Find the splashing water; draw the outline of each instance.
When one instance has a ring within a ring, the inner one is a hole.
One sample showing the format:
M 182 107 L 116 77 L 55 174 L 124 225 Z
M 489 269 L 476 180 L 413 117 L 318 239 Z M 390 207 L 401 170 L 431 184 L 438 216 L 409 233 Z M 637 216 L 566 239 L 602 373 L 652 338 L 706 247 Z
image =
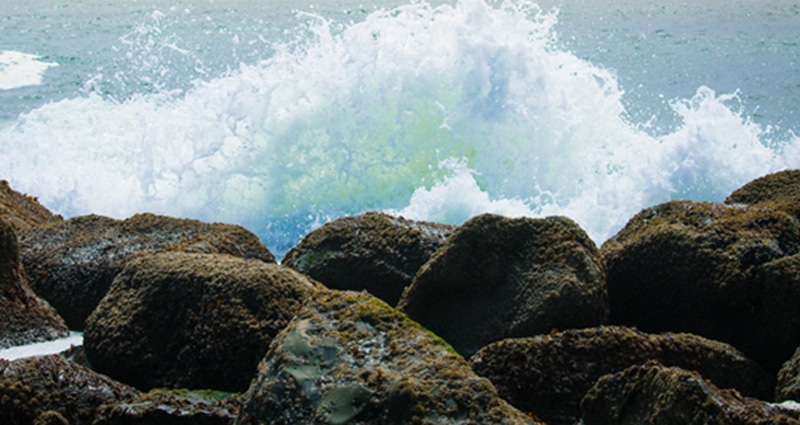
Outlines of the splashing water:
M 258 234 L 273 251 L 283 253 L 311 228 L 331 218 L 373 210 L 389 211 L 412 218 L 457 223 L 485 211 L 517 216 L 565 215 L 576 220 L 600 244 L 643 207 L 675 198 L 718 201 L 745 182 L 769 172 L 800 165 L 797 135 L 780 144 L 764 140 L 765 129 L 748 121 L 736 108 L 737 95 L 720 95 L 702 86 L 691 99 L 675 100 L 671 105 L 683 123 L 668 135 L 650 136 L 645 125 L 630 122 L 615 75 L 554 46 L 556 14 L 542 12 L 533 2 L 508 1 L 496 6 L 480 0 L 465 0 L 453 5 L 413 4 L 370 14 L 363 21 L 338 29 L 322 16 L 301 13 L 309 37 L 303 42 L 271 45 L 275 52 L 269 59 L 236 69 L 177 94 L 162 90 L 117 100 L 94 93 L 46 105 L 20 117 L 15 124 L 0 131 L 0 163 L 14 188 L 36 195 L 46 206 L 66 216 L 93 213 L 122 217 L 143 211 L 243 224 Z

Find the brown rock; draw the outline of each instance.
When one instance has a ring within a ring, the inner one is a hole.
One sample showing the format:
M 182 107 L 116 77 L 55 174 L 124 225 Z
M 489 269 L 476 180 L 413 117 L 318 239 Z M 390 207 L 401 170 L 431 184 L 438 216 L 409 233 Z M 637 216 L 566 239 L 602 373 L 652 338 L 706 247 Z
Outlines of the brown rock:
M 460 226 L 420 270 L 401 298 L 398 308 L 448 341 L 461 355 L 470 355 L 488 343 L 505 338 L 530 336 L 549 332 L 554 328 L 564 329 L 603 325 L 608 315 L 605 275 L 600 255 L 595 245 L 582 229 L 571 220 L 561 217 L 512 219 L 490 214 L 475 217 Z
M 748 183 L 735 191 L 725 200 L 725 204 L 746 204 L 769 207 L 787 212 L 800 219 L 800 170 L 786 170 L 764 176 Z
M 784 363 L 778 374 L 778 380 L 775 392 L 775 400 L 779 402 L 789 400 L 800 401 L 800 346 L 788 361 Z
M 37 199 L 31 196 L 20 193 L 10 188 L 9 183 L 5 180 L 0 180 L 0 218 L 7 221 L 18 231 L 26 230 L 32 227 L 49 223 L 58 222 L 63 219 L 59 216 L 55 215 L 39 203 Z
M 271 340 L 291 319 L 306 299 L 323 287 L 291 269 L 261 261 L 216 254 L 192 254 L 171 252 L 143 256 L 129 263 L 117 277 L 109 291 L 87 321 L 84 337 L 84 346 L 89 363 L 97 370 L 123 382 L 144 390 L 156 387 L 242 391 L 246 390 Z
M 688 334 L 646 334 L 634 329 L 619 327 L 601 327 L 578 330 L 573 330 L 528 338 L 509 339 L 493 343 L 483 348 L 470 358 L 470 364 L 478 375 L 488 378 L 495 386 L 502 397 L 520 410 L 533 413 L 549 424 L 573 425 L 580 417 L 579 404 L 584 395 L 600 377 L 652 360 L 668 365 L 697 371 L 722 388 L 734 388 L 749 396 L 770 399 L 774 386 L 774 376 L 727 344 Z
M 48 301 L 64 318 L 71 329 L 83 330 L 85 320 L 105 294 L 114 278 L 129 260 L 138 254 L 169 251 L 209 253 L 223 253 L 248 258 L 255 258 L 268 262 L 274 262 L 274 258 L 255 235 L 239 226 L 216 223 L 212 224 L 186 219 L 180 219 L 149 214 L 139 214 L 122 221 L 95 215 L 77 217 L 63 222 L 29 230 L 21 235 L 20 242 L 23 262 L 29 274 L 31 286 L 35 292 Z
M 240 395 L 233 393 L 224 393 L 212 391 L 199 391 L 154 389 L 148 393 L 144 393 L 132 400 L 115 404 L 104 405 L 100 410 L 95 425 L 226 425 L 231 425 L 236 418 L 241 406 Z
M 319 281 L 331 289 L 348 290 L 366 290 L 392 305 L 396 305 L 404 288 L 410 284 L 417 271 L 439 247 L 455 226 L 408 220 L 380 213 L 371 212 L 359 216 L 341 218 L 328 223 L 309 234 L 283 258 L 282 264 L 295 269 Z

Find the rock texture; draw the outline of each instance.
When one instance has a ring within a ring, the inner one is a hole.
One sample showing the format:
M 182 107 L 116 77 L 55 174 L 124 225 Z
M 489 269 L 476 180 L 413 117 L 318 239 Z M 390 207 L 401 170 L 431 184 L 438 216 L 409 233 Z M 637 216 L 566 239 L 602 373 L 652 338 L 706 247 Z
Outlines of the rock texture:
M 503 338 L 530 336 L 549 332 L 553 329 L 580 328 L 605 324 L 608 314 L 605 274 L 599 251 L 583 230 L 571 220 L 562 217 L 512 219 L 486 213 L 471 219 L 460 226 L 420 270 L 401 298 L 398 308 L 449 342 L 461 355 L 470 355 L 486 344 Z
M 118 275 L 109 291 L 87 321 L 84 337 L 84 346 L 89 363 L 97 370 L 123 382 L 144 390 L 156 387 L 210 389 L 239 392 L 246 390 L 273 337 L 289 322 L 305 300 L 323 287 L 293 270 L 274 264 L 217 254 L 192 254 L 171 252 L 143 256 L 133 261 Z
M 0 218 L 7 221 L 18 231 L 23 231 L 35 226 L 51 223 L 58 222 L 63 219 L 59 216 L 55 215 L 46 208 L 40 204 L 36 198 L 16 191 L 10 188 L 9 183 L 5 180 L 0 180 Z
M 67 326 L 52 307 L 33 293 L 30 289 L 24 269 L 21 265 L 16 233 L 11 225 L 3 219 L 0 219 L 0 348 L 5 348 L 64 337 L 70 335 Z
M 375 212 L 353 217 L 344 217 L 328 223 L 309 234 L 282 259 L 282 264 L 295 269 L 321 282 L 329 288 L 343 290 L 365 290 L 392 305 L 396 305 L 404 288 L 410 284 L 417 271 L 439 247 L 453 230 L 455 226 L 409 220 Z
M 141 395 L 132 400 L 116 404 L 106 405 L 101 408 L 95 425 L 231 425 L 239 413 L 240 404 L 240 395 L 207 391 L 167 390 L 157 389 Z
M 787 170 L 770 174 L 754 180 L 733 192 L 724 202 L 728 204 L 746 204 L 764 206 L 788 212 L 796 218 L 800 218 L 800 170 Z
M 800 424 L 799 420 L 783 414 L 782 409 L 755 399 L 743 397 L 736 391 L 719 389 L 696 372 L 689 372 L 678 368 L 668 367 L 653 362 L 644 365 L 634 366 L 616 374 L 603 376 L 591 389 L 581 403 L 582 416 L 584 425 L 696 424 L 721 425 L 757 424 L 790 425 Z
M 49 424 L 92 425 L 101 405 L 131 399 L 139 394 L 136 390 L 69 361 L 57 355 L 50 355 L 10 361 L 0 360 L 0 424 Z
M 775 400 L 781 402 L 781 401 L 792 400 L 796 401 L 800 400 L 800 346 L 788 361 L 784 363 L 778 374 L 778 380 L 775 392 Z
M 535 337 L 503 340 L 486 346 L 471 357 L 470 364 L 478 375 L 488 378 L 495 386 L 502 397 L 520 410 L 533 413 L 549 424 L 573 425 L 580 417 L 579 404 L 584 395 L 600 377 L 652 360 L 668 365 L 697 371 L 721 388 L 734 388 L 751 397 L 771 399 L 775 381 L 773 376 L 729 345 L 688 334 L 646 334 L 637 330 L 623 327 L 601 327 L 568 331 Z
M 674 201 L 646 209 L 630 220 L 624 229 L 604 244 L 601 250 L 606 262 L 612 323 L 634 326 L 650 332 L 684 331 L 731 343 L 772 372 L 776 371 L 800 343 L 800 310 L 787 306 L 800 297 L 800 283 L 796 274 L 796 260 L 789 258 L 800 251 L 800 228 L 795 218 L 785 212 L 763 207 Z
M 24 266 L 29 274 L 32 289 L 51 304 L 66 321 L 71 329 L 82 330 L 86 319 L 106 292 L 114 278 L 129 260 L 138 254 L 168 251 L 175 251 L 229 254 L 246 258 L 255 258 L 268 262 L 274 262 L 274 258 L 254 234 L 238 226 L 223 224 L 210 224 L 197 221 L 146 214 L 140 214 L 122 221 L 95 215 L 77 217 L 64 222 L 31 229 L 21 235 L 20 244 Z
M 526 424 L 535 422 L 499 398 L 493 386 L 486 380 L 475 375 L 464 360 L 440 339 L 382 301 L 365 293 L 331 291 L 308 305 L 273 342 L 259 369 L 259 374 L 244 397 L 244 406 L 236 424 L 287 424 L 285 425 L 358 423 L 362 425 L 425 424 Z

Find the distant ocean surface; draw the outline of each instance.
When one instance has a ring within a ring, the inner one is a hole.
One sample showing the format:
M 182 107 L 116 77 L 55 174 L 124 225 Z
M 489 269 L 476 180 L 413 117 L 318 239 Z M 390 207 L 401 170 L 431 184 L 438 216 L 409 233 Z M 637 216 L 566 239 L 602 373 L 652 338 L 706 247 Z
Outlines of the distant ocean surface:
M 0 177 L 66 217 L 94 213 L 123 218 L 140 211 L 240 224 L 257 233 L 271 250 L 280 256 L 310 230 L 333 218 L 375 210 L 421 219 L 457 224 L 483 211 L 518 216 L 565 215 L 577 221 L 599 245 L 615 233 L 640 209 L 672 199 L 721 201 L 734 189 L 760 175 L 800 165 L 800 4 L 786 0 L 712 0 L 692 2 L 649 0 L 436 1 L 430 2 L 331 0 L 309 1 L 34 0 L 23 2 L 0 1 Z

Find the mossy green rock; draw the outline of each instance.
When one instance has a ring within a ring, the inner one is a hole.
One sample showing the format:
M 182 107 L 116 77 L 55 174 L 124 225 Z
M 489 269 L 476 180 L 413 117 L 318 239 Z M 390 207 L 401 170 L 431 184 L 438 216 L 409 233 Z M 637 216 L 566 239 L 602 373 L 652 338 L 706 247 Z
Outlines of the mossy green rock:
M 63 419 L 71 425 L 89 425 L 93 424 L 102 405 L 130 400 L 140 394 L 134 389 L 56 355 L 26 358 L 10 361 L 0 360 L 0 423 L 7 424 L 57 423 Z
M 788 212 L 796 218 L 800 218 L 800 170 L 785 170 L 758 178 L 737 189 L 724 202 L 728 204 L 745 204 L 763 206 Z
M 418 270 L 440 246 L 455 226 L 410 220 L 381 213 L 372 212 L 357 216 L 341 218 L 328 223 L 310 233 L 284 257 L 281 263 L 308 275 L 332 289 L 347 290 L 365 290 L 392 305 L 396 304 L 404 288 L 408 286 Z
M 130 260 L 139 254 L 172 251 L 203 253 L 221 253 L 247 258 L 255 258 L 267 262 L 275 262 L 274 257 L 254 234 L 239 226 L 168 217 L 151 214 L 138 214 L 123 221 L 96 215 L 83 216 L 30 229 L 20 234 L 20 249 L 23 263 L 29 274 L 32 289 L 51 304 L 65 320 L 71 329 L 82 330 L 86 319 L 108 290 L 114 278 Z
M 296 271 L 271 263 L 219 254 L 199 254 L 169 252 L 142 256 L 130 262 L 116 278 L 111 288 L 87 321 L 83 345 L 89 362 L 95 369 L 145 391 L 155 387 L 205 389 L 239 392 L 246 390 L 273 337 L 288 323 L 308 298 L 325 288 Z
M 605 324 L 609 313 L 604 270 L 601 257 L 595 244 L 577 224 L 565 217 L 531 218 L 508 218 L 485 213 L 462 224 L 420 270 L 401 298 L 398 308 L 449 342 L 462 355 L 469 356 L 488 343 L 505 338 L 530 336 L 550 332 L 553 328 L 564 329 L 589 327 Z
M 175 390 L 161 389 L 154 389 L 131 400 L 115 404 L 108 404 L 101 407 L 95 425 L 230 425 L 236 418 L 239 412 L 241 403 L 239 394 L 199 390 L 194 391 L 182 389 Z
M 631 219 L 617 235 L 607 241 L 601 248 L 606 264 L 612 323 L 633 326 L 649 332 L 677 331 L 688 332 L 730 343 L 774 373 L 800 343 L 800 310 L 792 306 L 800 293 L 798 278 L 789 273 L 781 262 L 800 251 L 800 229 L 796 218 L 786 212 L 764 207 L 673 201 L 644 210 Z
M 645 363 L 650 360 L 656 360 L 666 365 L 697 371 L 722 388 L 734 388 L 751 397 L 771 399 L 775 381 L 774 376 L 727 344 L 688 334 L 647 334 L 632 328 L 610 326 L 560 332 L 527 338 L 509 339 L 493 343 L 483 348 L 469 359 L 475 372 L 491 380 L 503 398 L 524 412 L 531 412 L 552 425 L 574 425 L 580 417 L 579 405 L 582 398 L 597 380 L 604 375 L 621 371 L 631 366 Z
M 650 362 L 643 365 L 633 366 L 621 372 L 604 376 L 589 390 L 581 403 L 583 425 L 631 425 L 654 424 L 739 425 L 799 425 L 800 421 L 788 415 L 779 407 L 756 399 L 744 397 L 734 390 L 721 390 L 698 374 L 675 367 L 666 367 L 656 362 Z
M 236 424 L 272 424 L 276 425 L 331 424 L 391 425 L 398 424 L 532 424 L 532 420 L 500 399 L 489 381 L 475 375 L 465 360 L 440 339 L 382 301 L 366 293 L 331 291 L 310 302 L 275 339 L 259 367 L 259 374 L 244 397 L 244 406 Z
M 5 348 L 37 342 L 45 341 L 68 336 L 69 332 L 64 321 L 51 306 L 41 299 L 30 289 L 25 271 L 20 262 L 16 232 L 12 226 L 0 217 L 0 348 Z

